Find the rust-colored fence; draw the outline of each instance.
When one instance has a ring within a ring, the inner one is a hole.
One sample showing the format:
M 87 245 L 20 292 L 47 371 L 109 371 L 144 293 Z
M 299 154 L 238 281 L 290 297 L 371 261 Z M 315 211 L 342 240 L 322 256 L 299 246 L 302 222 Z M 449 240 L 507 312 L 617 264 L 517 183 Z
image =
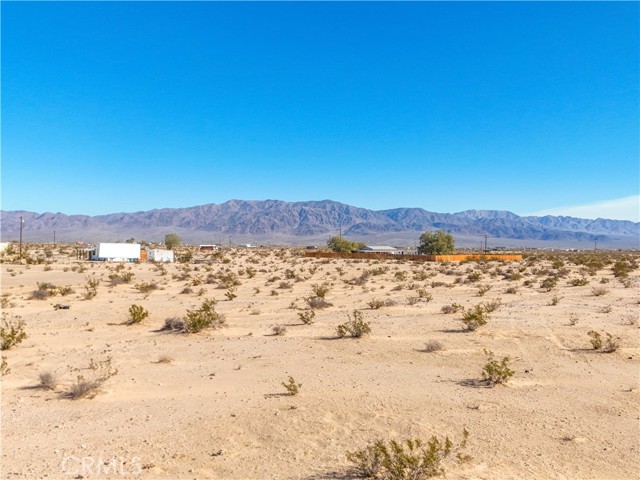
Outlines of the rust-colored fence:
M 515 261 L 522 260 L 522 255 L 518 254 L 464 254 L 442 255 L 420 255 L 398 254 L 374 253 L 349 253 L 351 254 L 320 251 L 307 251 L 304 256 L 315 258 L 335 258 L 354 259 L 397 260 L 427 261 L 446 262 L 473 260 L 488 261 Z

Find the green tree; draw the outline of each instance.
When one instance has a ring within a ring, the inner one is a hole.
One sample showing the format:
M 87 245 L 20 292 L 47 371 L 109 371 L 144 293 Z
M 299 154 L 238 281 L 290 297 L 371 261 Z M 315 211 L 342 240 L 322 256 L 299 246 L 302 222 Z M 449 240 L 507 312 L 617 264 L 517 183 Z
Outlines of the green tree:
M 179 246 L 181 242 L 181 238 L 176 234 L 175 233 L 165 234 L 165 238 L 164 242 L 167 249 L 171 249 L 172 250 Z
M 428 231 L 422 234 L 419 239 L 420 243 L 418 247 L 418 253 L 423 254 L 433 255 L 452 254 L 455 248 L 455 241 L 453 236 L 442 230 L 439 230 L 435 232 L 430 232 Z
M 334 236 L 329 239 L 327 246 L 333 251 L 339 253 L 351 253 L 365 246 L 363 243 L 350 241 L 342 237 L 338 236 Z

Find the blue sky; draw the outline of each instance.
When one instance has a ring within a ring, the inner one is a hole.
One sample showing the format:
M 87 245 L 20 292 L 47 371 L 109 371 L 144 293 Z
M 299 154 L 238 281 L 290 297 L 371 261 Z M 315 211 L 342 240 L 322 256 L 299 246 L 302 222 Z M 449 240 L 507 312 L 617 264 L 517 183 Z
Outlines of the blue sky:
M 220 203 L 230 199 L 335 200 L 366 208 L 420 207 L 439 212 L 484 209 L 509 210 L 519 214 L 580 212 L 580 216 L 638 219 L 639 168 L 639 3 L 507 2 L 312 3 L 130 2 L 2 3 L 2 209 L 95 214 Z

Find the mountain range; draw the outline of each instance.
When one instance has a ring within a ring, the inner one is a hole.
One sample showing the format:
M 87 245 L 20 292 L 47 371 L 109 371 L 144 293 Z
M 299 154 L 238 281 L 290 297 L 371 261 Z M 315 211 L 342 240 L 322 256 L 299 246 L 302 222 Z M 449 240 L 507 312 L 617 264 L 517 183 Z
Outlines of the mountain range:
M 640 244 L 640 223 L 618 220 L 600 219 L 592 220 L 561 216 L 519 216 L 508 211 L 472 210 L 455 213 L 437 213 L 418 208 L 400 208 L 376 211 L 352 206 L 329 200 L 300 202 L 231 200 L 221 204 L 210 204 L 185 208 L 167 208 L 144 211 L 93 216 L 56 213 L 37 213 L 25 211 L 1 211 L 0 233 L 3 241 L 15 240 L 19 237 L 20 217 L 24 218 L 23 235 L 24 241 L 53 241 L 54 230 L 57 241 L 113 241 L 134 238 L 139 240 L 162 241 L 166 233 L 178 233 L 186 242 L 201 243 L 232 243 L 307 244 L 325 242 L 327 238 L 340 232 L 346 237 L 372 244 L 411 245 L 426 230 L 442 229 L 455 235 L 458 246 L 476 246 L 487 234 L 491 239 L 491 244 L 505 246 L 593 247 L 594 243 L 606 248 L 638 248 Z

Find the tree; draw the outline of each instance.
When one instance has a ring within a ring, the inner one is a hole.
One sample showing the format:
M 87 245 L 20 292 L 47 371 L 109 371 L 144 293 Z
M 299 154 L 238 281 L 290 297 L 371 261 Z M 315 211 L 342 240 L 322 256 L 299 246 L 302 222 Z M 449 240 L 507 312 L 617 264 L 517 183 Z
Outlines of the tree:
M 330 238 L 326 245 L 335 252 L 340 253 L 351 253 L 365 246 L 363 243 L 350 241 L 342 237 L 338 236 L 335 236 Z
M 175 233 L 165 234 L 165 238 L 164 242 L 166 247 L 167 248 L 172 250 L 179 246 L 181 242 L 181 238 L 176 234 Z
M 455 241 L 453 236 L 442 230 L 439 230 L 435 232 L 430 232 L 428 231 L 422 234 L 419 239 L 420 243 L 418 247 L 418 253 L 423 254 L 433 255 L 452 254 L 455 248 Z

